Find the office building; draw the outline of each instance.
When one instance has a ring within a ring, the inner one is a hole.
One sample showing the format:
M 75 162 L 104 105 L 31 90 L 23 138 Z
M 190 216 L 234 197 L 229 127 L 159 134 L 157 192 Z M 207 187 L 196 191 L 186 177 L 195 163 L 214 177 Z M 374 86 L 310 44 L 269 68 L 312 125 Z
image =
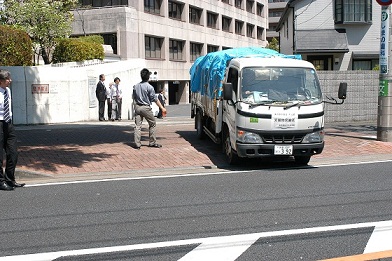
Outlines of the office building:
M 267 0 L 209 0 L 205 1 L 191 0 L 180 1 L 168 0 L 147 0 L 143 1 L 131 0 L 81 0 L 82 5 L 90 5 L 92 8 L 82 8 L 74 11 L 73 36 L 91 35 L 98 34 L 103 36 L 106 45 L 110 46 L 113 51 L 112 55 L 107 55 L 108 60 L 121 60 L 137 58 L 145 59 L 149 70 L 154 71 L 152 84 L 157 90 L 163 88 L 168 94 L 169 104 L 187 103 L 189 99 L 189 69 L 196 58 L 210 52 L 236 47 L 253 46 L 263 47 L 267 45 L 266 36 L 266 31 L 268 27 L 268 5 Z

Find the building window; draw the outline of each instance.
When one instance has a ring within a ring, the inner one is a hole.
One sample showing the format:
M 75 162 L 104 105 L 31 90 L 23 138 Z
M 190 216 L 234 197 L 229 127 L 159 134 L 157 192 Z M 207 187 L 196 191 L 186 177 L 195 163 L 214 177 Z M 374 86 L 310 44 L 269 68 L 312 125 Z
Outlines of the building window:
M 269 17 L 281 17 L 283 13 L 283 11 L 270 11 L 269 13 Z
M 222 0 L 223 3 L 230 4 L 229 0 Z
M 145 12 L 156 14 L 160 14 L 160 10 L 162 2 L 161 0 L 144 0 L 144 8 Z
M 335 23 L 339 24 L 344 23 L 372 23 L 372 0 L 335 0 Z
M 200 25 L 201 16 L 202 14 L 202 10 L 198 8 L 192 7 L 190 7 L 189 10 L 189 22 L 194 24 L 198 24 Z
M 233 48 L 231 47 L 222 46 L 222 50 L 226 50 L 231 49 Z
M 113 34 L 101 34 L 104 40 L 104 44 L 106 45 L 110 45 L 111 46 L 113 50 L 113 54 L 118 54 L 117 51 L 117 36 L 114 32 Z
M 271 24 L 270 22 L 268 31 L 276 31 L 277 25 L 278 24 Z
M 252 24 L 247 24 L 247 37 L 254 38 L 254 27 L 256 27 Z
M 371 59 L 373 60 L 354 60 L 353 63 L 353 70 L 373 70 L 379 63 L 380 62 L 376 59 Z
M 257 27 L 257 38 L 258 40 L 262 40 L 266 39 L 264 37 L 265 29 L 261 27 Z
M 191 61 L 195 61 L 197 58 L 201 56 L 202 52 L 203 44 L 196 43 L 192 43 L 191 41 L 190 46 L 190 59 Z
M 162 51 L 163 38 L 154 37 L 150 36 L 145 36 L 145 57 L 148 58 L 152 58 L 161 59 L 162 57 Z
M 242 0 L 235 0 L 235 7 L 241 9 L 242 9 Z
M 219 51 L 219 47 L 217 46 L 211 45 L 207 45 L 207 53 L 209 53 Z
M 255 12 L 253 11 L 254 1 L 248 0 L 246 0 L 246 11 L 250 13 L 251 13 Z
M 176 2 L 170 1 L 168 2 L 169 16 L 170 18 L 178 20 L 181 20 L 182 13 L 184 5 L 184 4 Z
M 257 3 L 256 12 L 257 15 L 260 16 L 264 17 L 264 5 L 263 5 L 259 3 Z
M 231 18 L 222 16 L 222 30 L 226 32 L 230 32 L 231 23 L 232 19 Z
M 185 42 L 183 41 L 170 39 L 169 42 L 169 59 L 172 60 L 178 61 L 182 61 L 184 60 L 183 57 L 184 46 Z
M 243 31 L 244 23 L 244 22 L 237 20 L 235 20 L 235 34 L 242 35 L 244 35 Z
M 217 28 L 217 24 L 218 14 L 213 13 L 209 12 L 207 12 L 207 27 L 213 28 L 215 29 Z
M 79 0 L 79 3 L 82 5 L 88 5 L 93 7 L 97 7 L 114 6 L 128 6 L 128 0 Z
M 318 56 L 308 55 L 306 60 L 313 64 L 317 71 L 318 70 L 332 70 L 332 61 L 333 57 L 331 56 Z

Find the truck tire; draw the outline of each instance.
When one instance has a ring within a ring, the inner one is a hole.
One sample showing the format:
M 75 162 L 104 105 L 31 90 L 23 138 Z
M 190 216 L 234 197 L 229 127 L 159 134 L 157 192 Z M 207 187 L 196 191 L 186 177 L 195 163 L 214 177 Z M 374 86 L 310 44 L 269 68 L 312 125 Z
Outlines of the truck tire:
M 295 156 L 294 159 L 295 159 L 295 163 L 299 165 L 307 165 L 309 163 L 311 156 Z
M 223 130 L 222 140 L 223 150 L 226 156 L 227 161 L 230 165 L 234 165 L 238 164 L 239 160 L 238 156 L 231 146 L 230 137 L 229 131 L 227 126 L 225 126 Z
M 206 135 L 203 129 L 204 125 L 203 117 L 201 111 L 198 111 L 195 118 L 195 125 L 198 139 L 202 140 L 203 139 L 204 139 Z

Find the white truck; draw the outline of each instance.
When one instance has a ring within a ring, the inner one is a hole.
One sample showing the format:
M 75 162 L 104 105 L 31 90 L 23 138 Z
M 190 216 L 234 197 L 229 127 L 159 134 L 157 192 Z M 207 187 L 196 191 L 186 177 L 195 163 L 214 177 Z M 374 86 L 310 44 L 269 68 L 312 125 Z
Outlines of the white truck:
M 211 53 L 198 58 L 190 69 L 191 79 L 191 117 L 195 119 L 195 128 L 199 139 L 203 139 L 207 134 L 215 143 L 222 144 L 222 149 L 226 155 L 229 164 L 237 164 L 241 158 L 251 158 L 271 156 L 278 157 L 294 157 L 295 162 L 301 165 L 307 165 L 312 155 L 322 153 L 324 146 L 324 103 L 342 104 L 346 96 L 347 83 L 341 83 L 338 91 L 339 102 L 333 98 L 327 98 L 334 101 L 324 101 L 316 71 L 312 64 L 303 60 L 297 55 L 284 55 L 266 48 L 237 48 Z

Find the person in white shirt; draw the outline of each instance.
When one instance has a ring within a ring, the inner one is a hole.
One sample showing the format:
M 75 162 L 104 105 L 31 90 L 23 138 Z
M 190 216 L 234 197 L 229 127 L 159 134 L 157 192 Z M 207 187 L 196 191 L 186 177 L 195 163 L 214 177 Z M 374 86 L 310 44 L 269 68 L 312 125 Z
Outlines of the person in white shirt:
M 111 97 L 112 110 L 111 119 L 112 121 L 117 120 L 121 121 L 121 115 L 122 95 L 122 90 L 120 84 L 120 80 L 117 76 L 114 80 L 114 83 L 111 88 Z
M 109 86 L 105 86 L 106 90 L 106 96 L 107 106 L 107 110 L 108 120 L 111 120 L 112 111 L 111 94 L 111 88 L 113 84 L 114 83 L 110 83 Z
M 10 85 L 12 81 L 10 72 L 6 70 L 0 69 L 0 130 L 1 128 L 0 137 L 1 140 L 0 145 L 0 190 L 10 191 L 18 187 L 22 187 L 26 184 L 22 183 L 17 183 L 15 180 L 15 170 L 18 159 L 17 143 L 17 139 L 15 129 L 12 121 L 12 117 L 11 94 Z M 5 155 L 5 162 L 3 160 Z

